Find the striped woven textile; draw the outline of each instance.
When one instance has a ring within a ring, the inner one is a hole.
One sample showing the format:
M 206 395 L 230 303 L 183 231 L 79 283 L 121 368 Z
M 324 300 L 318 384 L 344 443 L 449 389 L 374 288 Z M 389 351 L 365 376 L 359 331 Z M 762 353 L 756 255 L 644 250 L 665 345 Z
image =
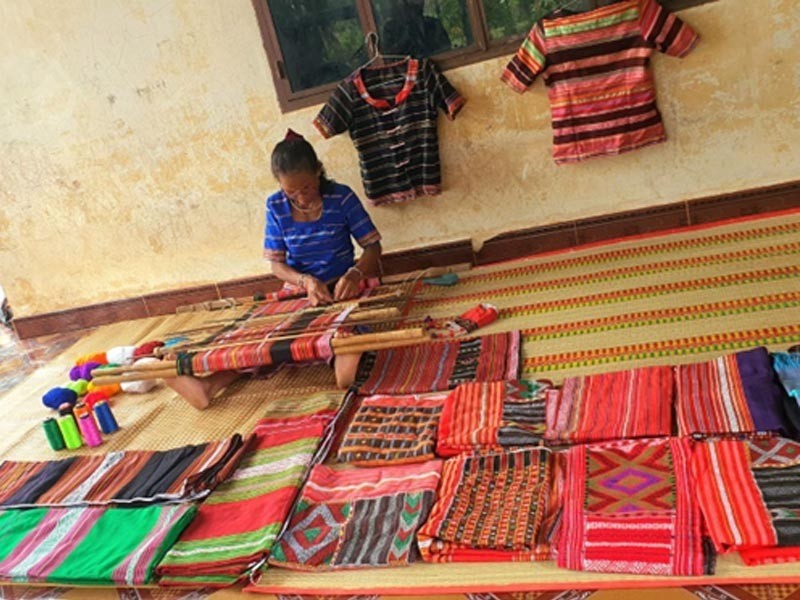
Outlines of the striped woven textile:
M 378 466 L 428 461 L 436 458 L 434 452 L 437 427 L 446 394 L 429 395 L 375 396 L 363 398 L 345 433 L 338 450 L 338 461 L 360 466 Z
M 158 567 L 161 585 L 192 587 L 223 587 L 234 583 L 267 556 L 280 532 L 332 417 L 329 412 L 318 415 L 279 420 L 263 420 L 258 423 L 239 466 L 228 481 L 219 486 L 200 507 L 196 518 L 166 555 Z
M 542 448 L 459 456 L 445 461 L 442 471 L 442 481 L 430 517 L 417 534 L 423 560 L 430 562 L 485 562 L 546 560 L 550 558 L 550 540 L 558 514 L 560 477 L 553 458 L 548 450 Z
M 697 487 L 697 497 L 704 515 L 709 534 L 716 548 L 721 551 L 733 549 L 744 550 L 755 561 L 767 563 L 770 552 L 775 563 L 780 557 L 785 561 L 800 554 L 797 548 L 779 551 L 775 548 L 800 547 L 800 443 L 782 438 L 757 438 L 748 441 L 730 440 L 709 441 L 696 446 L 692 460 L 692 467 Z
M 287 529 L 273 550 L 270 564 L 298 570 L 325 570 L 406 565 L 414 561 L 418 555 L 415 536 L 419 527 L 428 516 L 440 478 L 441 461 L 435 460 L 422 463 L 376 468 L 334 468 L 319 464 L 313 468 Z
M 0 464 L 0 508 L 16 508 L 32 506 L 74 506 L 137 503 L 199 498 L 206 495 L 232 472 L 242 455 L 243 441 L 238 434 L 226 440 L 197 445 L 191 445 L 165 451 L 123 451 L 91 456 L 72 457 L 58 461 L 26 462 L 5 461 Z
M 0 511 L 0 578 L 22 582 L 72 583 L 97 585 L 108 584 L 140 585 L 151 582 L 156 564 L 195 515 L 197 506 L 185 503 L 134 508 L 89 507 L 77 508 L 42 508 Z
M 548 391 L 547 410 L 547 430 L 545 436 L 548 440 L 569 443 L 588 442 L 643 437 L 667 436 L 671 434 L 672 422 L 671 417 L 674 379 L 672 367 L 649 367 L 587 376 L 566 378 L 560 389 Z
M 763 346 L 750 350 L 729 354 L 707 362 L 678 366 L 677 371 L 677 403 L 676 410 L 679 435 L 775 432 L 792 437 L 796 431 L 786 412 L 787 404 L 792 401 L 778 381 L 768 351 Z
M 543 440 L 545 429 L 545 391 L 551 387 L 548 382 L 522 381 L 501 381 L 497 382 L 467 383 L 457 386 L 446 398 L 438 428 L 435 453 L 443 457 L 450 457 L 464 452 L 469 453 L 479 450 L 500 450 L 505 447 L 536 445 Z
M 625 440 L 597 444 L 573 446 L 567 451 L 565 483 L 564 508 L 558 544 L 557 563 L 559 567 L 577 570 L 658 575 L 702 575 L 710 572 L 712 555 L 704 551 L 700 509 L 693 497 L 690 471 L 691 441 L 685 438 L 661 438 L 642 440 Z
M 511 331 L 471 339 L 429 343 L 365 353 L 359 365 L 356 384 L 361 395 L 391 394 L 400 395 L 450 390 L 461 383 L 473 381 L 517 380 L 520 362 L 520 331 Z
M 698 36 L 692 29 L 653 0 L 627 0 L 578 15 L 552 19 L 544 19 L 535 25 L 500 78 L 517 92 L 524 92 L 532 85 L 538 74 L 543 73 L 551 105 L 554 134 L 553 154 L 556 163 L 568 163 L 596 156 L 617 154 L 664 141 L 666 136 L 661 116 L 656 105 L 655 86 L 649 63 L 654 49 L 676 57 L 686 56 L 698 42 Z

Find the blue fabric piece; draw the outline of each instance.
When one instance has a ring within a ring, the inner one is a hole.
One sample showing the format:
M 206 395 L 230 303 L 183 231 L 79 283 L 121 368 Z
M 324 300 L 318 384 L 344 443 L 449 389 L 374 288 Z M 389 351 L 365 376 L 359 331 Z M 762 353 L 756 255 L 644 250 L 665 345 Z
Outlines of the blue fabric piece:
M 424 282 L 431 285 L 450 286 L 455 285 L 459 280 L 459 276 L 455 273 L 446 273 L 442 275 L 437 277 L 425 278 Z
M 773 367 L 777 374 L 784 388 L 794 397 L 800 396 L 800 353 L 773 353 Z
M 265 254 L 270 260 L 278 260 L 282 253 L 287 264 L 298 271 L 315 277 L 326 283 L 341 277 L 354 263 L 354 249 L 351 238 L 355 238 L 362 247 L 378 241 L 380 237 L 374 225 L 359 199 L 349 187 L 341 184 L 332 184 L 329 190 L 323 193 L 323 215 L 315 222 L 297 222 L 292 218 L 290 201 L 281 190 L 266 200 L 267 220 L 264 244 Z

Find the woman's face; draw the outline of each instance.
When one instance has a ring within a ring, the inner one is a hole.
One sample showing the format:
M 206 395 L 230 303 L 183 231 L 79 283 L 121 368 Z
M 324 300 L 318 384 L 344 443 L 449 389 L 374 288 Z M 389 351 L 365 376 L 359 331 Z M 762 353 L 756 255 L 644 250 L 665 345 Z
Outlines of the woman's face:
M 299 172 L 285 173 L 277 176 L 279 184 L 285 195 L 296 204 L 300 208 L 309 208 L 313 206 L 321 199 L 320 194 L 320 173 L 304 171 Z

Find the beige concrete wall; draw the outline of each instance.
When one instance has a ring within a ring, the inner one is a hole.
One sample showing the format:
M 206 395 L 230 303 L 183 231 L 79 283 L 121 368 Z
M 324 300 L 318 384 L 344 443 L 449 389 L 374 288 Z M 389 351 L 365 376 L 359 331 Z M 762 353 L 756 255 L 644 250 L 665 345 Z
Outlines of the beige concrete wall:
M 288 126 L 309 135 L 333 176 L 361 191 L 355 152 L 347 135 L 324 142 L 309 124 L 318 107 L 281 115 L 250 0 L 69 0 L 0 1 L 0 90 L 0 278 L 19 316 L 203 283 L 259 274 L 269 269 L 260 259 L 264 197 L 276 187 L 268 170 L 268 152 Z M 507 58 L 492 60 L 446 73 L 469 101 L 456 122 L 440 121 L 445 194 L 404 205 L 370 210 L 390 251 L 472 237 L 476 245 L 500 232 L 798 179 L 800 173 L 800 20 L 793 0 L 722 0 L 681 13 L 703 35 L 700 47 L 684 61 L 659 55 L 654 62 L 661 106 L 670 142 L 622 156 L 557 167 L 551 162 L 549 108 L 542 82 L 520 97 L 497 80 Z

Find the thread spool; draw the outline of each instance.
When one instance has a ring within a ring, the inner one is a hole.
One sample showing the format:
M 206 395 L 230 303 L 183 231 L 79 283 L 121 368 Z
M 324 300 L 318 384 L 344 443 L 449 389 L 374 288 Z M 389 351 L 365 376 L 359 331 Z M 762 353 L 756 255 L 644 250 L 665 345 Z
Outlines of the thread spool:
M 101 386 L 96 385 L 93 381 L 88 384 L 87 388 L 88 392 L 100 392 L 104 394 L 108 397 L 112 397 L 117 394 L 121 392 L 121 387 L 117 384 L 113 384 Z
M 77 381 L 77 380 L 82 378 L 81 373 L 81 367 L 77 365 L 73 367 L 72 367 L 69 373 L 69 377 L 71 381 Z
M 87 381 L 87 382 L 92 380 L 92 374 L 91 374 L 93 370 L 102 366 L 102 364 L 98 362 L 94 361 L 90 361 L 83 364 L 78 367 L 80 377 L 79 378 Z
M 83 402 L 78 401 L 74 406 L 72 411 L 75 417 L 79 418 L 86 414 L 91 414 L 91 409 Z
M 76 403 L 78 396 L 74 390 L 59 387 L 51 389 L 42 397 L 42 401 L 45 406 L 52 409 L 58 409 L 61 405 L 66 403 L 72 405 Z
M 71 450 L 79 448 L 82 446 L 82 439 L 78 427 L 72 414 L 69 414 L 58 417 L 58 426 L 65 442 L 66 448 Z
M 96 447 L 102 444 L 103 441 L 94 418 L 90 412 L 88 412 L 79 416 L 78 421 L 80 431 L 87 446 L 92 447 Z
M 43 427 L 46 437 L 51 448 L 56 451 L 63 450 L 66 446 L 66 444 L 58 424 L 55 418 L 51 417 L 43 421 Z
M 113 414 L 109 405 L 106 401 L 100 401 L 95 404 L 94 413 L 100 426 L 100 428 L 104 434 L 109 434 L 118 430 L 119 426 Z
M 105 352 L 99 353 L 93 353 L 84 355 L 75 360 L 76 367 L 81 365 L 90 362 L 95 362 L 100 364 L 104 364 L 109 363 Z

